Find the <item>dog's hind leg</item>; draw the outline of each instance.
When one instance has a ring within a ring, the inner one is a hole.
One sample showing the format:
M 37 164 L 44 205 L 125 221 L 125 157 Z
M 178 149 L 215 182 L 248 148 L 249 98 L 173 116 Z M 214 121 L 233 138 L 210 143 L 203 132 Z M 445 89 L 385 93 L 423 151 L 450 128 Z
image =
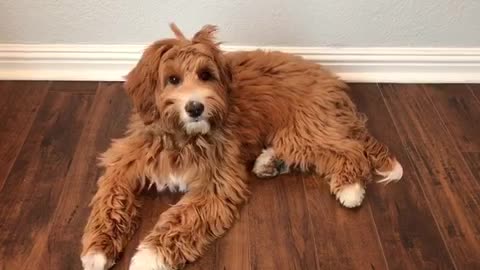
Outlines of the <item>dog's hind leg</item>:
M 314 173 L 319 177 L 323 177 L 329 180 L 331 193 L 335 195 L 342 205 L 348 208 L 360 206 L 363 200 L 365 192 L 365 186 L 371 175 L 370 163 L 363 151 L 364 147 L 361 141 L 348 139 L 342 141 L 342 147 L 336 147 L 340 144 L 334 145 L 329 143 L 328 141 L 320 145 L 300 137 L 278 137 L 273 144 L 274 149 L 276 149 L 276 158 L 284 160 L 290 165 L 303 171 L 309 171 L 313 169 Z M 300 142 L 296 144 L 288 143 L 293 141 Z
M 365 196 L 365 185 L 369 178 L 369 168 L 367 159 L 352 159 L 349 155 L 341 156 L 332 155 L 329 159 L 334 159 L 333 165 L 329 165 L 332 173 L 328 175 L 331 194 L 334 194 L 338 201 L 344 206 L 348 208 L 352 208 L 360 206 Z M 324 171 L 326 169 L 322 169 L 319 165 L 316 170 Z
M 290 169 L 288 164 L 287 164 L 282 160 L 277 157 L 275 151 L 272 147 L 270 147 L 263 150 L 261 154 L 257 157 L 252 171 L 257 177 L 262 178 L 269 178 L 274 177 L 281 174 L 285 174 L 289 173 Z

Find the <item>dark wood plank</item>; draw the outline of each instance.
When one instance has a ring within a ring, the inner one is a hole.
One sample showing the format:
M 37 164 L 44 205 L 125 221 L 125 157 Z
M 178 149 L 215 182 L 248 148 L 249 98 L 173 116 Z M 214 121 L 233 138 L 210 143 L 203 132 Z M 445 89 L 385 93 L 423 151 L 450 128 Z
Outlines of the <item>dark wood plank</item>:
M 480 269 L 480 224 L 478 220 L 480 213 L 480 185 L 475 180 L 462 155 L 455 145 L 455 139 L 451 137 L 434 107 L 421 85 L 382 85 L 381 90 L 403 143 L 407 148 L 413 166 L 419 176 L 422 188 L 430 205 L 449 250 L 458 269 Z
M 475 97 L 477 102 L 480 104 L 480 84 L 468 84 L 466 85 L 469 90 L 470 88 L 470 90 Z
M 447 249 L 439 231 L 437 225 L 422 191 L 418 177 L 404 148 L 378 88 L 376 84 L 353 84 L 351 95 L 359 110 L 367 115 L 369 119 L 367 123 L 370 133 L 380 141 L 387 145 L 396 156 L 404 168 L 404 175 L 401 182 L 391 184 L 387 186 L 372 184 L 367 191 L 367 197 L 385 254 L 390 269 L 450 269 L 454 268 Z
M 200 262 L 201 268 L 191 267 L 192 270 L 197 269 L 202 269 L 206 270 L 213 269 L 244 270 L 248 270 L 252 269 L 251 254 L 251 245 L 252 234 L 251 230 L 255 233 L 255 229 L 250 227 L 250 216 L 249 218 L 250 207 L 256 207 L 248 202 L 241 209 L 239 218 L 225 236 L 217 241 L 212 249 Z M 257 196 L 257 194 L 252 194 L 252 196 Z M 260 193 L 258 196 L 262 196 Z
M 114 84 L 101 84 L 94 100 L 91 112 L 83 116 L 86 122 L 84 128 L 77 131 L 81 133 L 78 145 L 75 145 L 75 151 L 71 154 L 72 161 L 63 181 L 65 187 L 59 194 L 59 203 L 51 220 L 51 228 L 48 241 L 49 249 L 42 250 L 42 256 L 50 258 L 40 263 L 41 269 L 81 269 L 80 260 L 80 242 L 83 229 L 89 212 L 88 205 L 95 191 L 97 178 L 101 172 L 96 165 L 98 153 L 106 149 L 110 141 L 110 136 L 120 136 L 123 131 L 130 107 L 122 91 Z M 61 83 L 54 86 L 54 92 L 69 93 L 91 93 L 88 89 L 82 90 L 77 83 Z M 95 84 L 87 88 L 95 88 Z M 88 83 L 83 85 L 88 87 Z
M 177 202 L 180 198 L 182 194 L 180 193 L 171 193 L 167 191 L 159 194 L 153 186 L 151 189 L 146 191 L 141 195 L 142 199 L 141 218 L 141 223 L 139 228 L 127 246 L 122 256 L 112 270 L 128 269 L 131 259 L 135 253 L 139 244 L 147 235 L 159 219 L 161 213 Z M 195 267 L 192 269 L 204 269 Z M 209 267 L 212 264 L 208 263 Z M 203 268 L 206 269 L 213 269 L 211 268 Z
M 0 81 L 0 119 L 1 121 L 0 128 L 0 191 L 14 163 L 28 133 L 39 108 L 47 92 L 48 82 L 26 82 Z
M 467 163 L 475 177 L 476 181 L 480 183 L 480 151 L 476 150 L 478 151 L 463 152 L 463 154 Z M 478 112 L 478 108 L 480 108 L 480 84 L 471 84 L 465 86 L 470 90 L 473 95 L 473 99 L 475 102 L 475 104 L 471 104 L 476 107 L 477 118 L 479 117 Z M 465 123 L 471 128 L 476 126 L 476 134 L 477 144 L 480 139 L 480 125 L 478 125 L 479 121 L 469 123 Z
M 461 152 L 471 171 L 475 177 L 476 181 L 480 183 L 480 125 L 475 123 L 480 123 L 480 104 L 469 87 L 463 84 L 456 84 L 452 85 L 446 84 L 440 85 L 424 85 L 425 91 L 441 117 L 443 122 L 454 139 L 455 145 Z
M 251 184 L 252 194 L 248 207 L 248 227 L 243 230 L 248 230 L 250 239 L 250 258 L 251 266 L 245 269 L 317 269 L 315 246 L 311 225 L 308 214 L 302 180 L 301 176 L 283 176 L 272 179 L 255 181 Z M 233 269 L 241 269 L 237 267 Z
M 480 123 L 480 106 L 475 97 L 467 86 L 462 84 L 451 85 L 449 84 L 444 84 L 440 85 L 423 85 L 425 92 L 440 115 L 443 121 L 454 139 L 455 144 L 461 152 L 480 152 L 480 125 L 474 123 Z
M 57 82 L 53 83 L 49 89 L 50 92 L 64 92 L 82 94 L 88 94 L 95 95 L 98 86 L 99 86 L 98 82 L 83 81 L 79 82 L 63 81 L 55 81 Z
M 318 269 L 388 269 L 384 258 L 384 254 L 378 238 L 374 222 L 369 211 L 369 208 L 367 200 L 360 208 L 354 209 L 349 209 L 342 207 L 334 197 L 330 195 L 329 188 L 325 180 L 311 176 L 304 178 L 307 203 L 310 214 L 316 247 Z
M 5 183 L 0 196 L 0 220 L 2 220 L 0 232 L 0 269 L 43 269 L 39 266 L 51 261 L 49 256 L 43 256 L 43 251 L 52 248 L 48 240 L 51 230 L 51 219 L 57 206 L 62 203 L 59 199 L 61 193 L 65 186 L 65 178 L 84 125 L 93 100 L 93 95 L 58 92 L 48 92 L 44 102 L 40 109 L 19 155 Z M 71 242 L 68 249 L 75 245 Z
M 214 243 L 196 263 L 188 265 L 186 269 L 399 269 L 479 269 L 480 224 L 478 220 L 480 204 L 479 185 L 480 159 L 477 123 L 479 115 L 480 89 L 477 85 L 459 86 L 402 86 L 381 85 L 388 107 L 375 85 L 353 85 L 353 97 L 361 110 L 367 113 L 371 132 L 392 149 L 404 166 L 405 174 L 403 181 L 389 186 L 371 185 L 367 192 L 367 198 L 360 210 L 343 209 L 328 192 L 328 186 L 322 180 L 297 176 L 285 176 L 265 181 L 254 179 L 251 186 L 252 199 L 242 209 L 240 218 L 226 235 Z M 94 82 L 54 82 L 47 92 L 47 82 L 0 82 L 0 141 L 0 180 L 6 180 L 0 192 L 0 269 L 81 269 L 79 257 L 81 236 L 89 211 L 88 204 L 96 190 L 96 181 L 101 172 L 96 165 L 96 156 L 108 147 L 111 139 L 122 136 L 130 111 L 130 103 L 119 83 L 101 83 L 98 91 Z M 114 269 L 126 269 L 137 245 L 150 230 L 164 210 L 179 199 L 180 194 L 158 193 L 152 190 L 143 195 L 142 224 Z
M 209 270 L 213 269 L 244 270 L 252 269 L 250 258 L 250 234 L 248 210 L 250 208 L 250 204 L 246 204 L 240 211 L 240 216 L 229 231 L 221 238 L 214 242 L 210 246 L 206 251 L 203 256 L 199 258 L 196 262 L 187 265 L 186 270 Z
M 40 265 L 40 269 L 50 269 L 55 266 L 64 269 L 82 269 L 79 258 L 80 254 L 80 241 L 86 221 L 90 212 L 88 205 L 96 190 L 96 182 L 102 171 L 96 166 L 98 154 L 108 148 L 112 139 L 123 136 L 130 115 L 131 105 L 122 88 L 121 83 L 101 83 L 96 95 L 92 110 L 81 136 L 70 167 L 65 180 L 65 187 L 59 199 L 60 203 L 52 220 L 52 227 L 49 239 L 49 249 L 44 251 L 43 256 L 51 258 Z M 160 196 L 155 192 L 151 190 L 143 196 L 144 204 L 142 208 L 142 224 L 127 247 L 122 257 L 113 269 L 128 269 L 128 264 L 139 242 L 148 232 L 157 220 L 159 215 L 169 204 L 173 204 L 178 198 L 171 194 L 164 194 Z M 75 89 L 74 93 L 85 92 L 80 89 Z M 66 85 L 65 89 L 73 89 Z M 74 247 L 71 243 L 77 243 Z
M 480 152 L 464 152 L 462 153 L 464 157 L 466 162 L 472 173 L 476 182 L 480 184 Z

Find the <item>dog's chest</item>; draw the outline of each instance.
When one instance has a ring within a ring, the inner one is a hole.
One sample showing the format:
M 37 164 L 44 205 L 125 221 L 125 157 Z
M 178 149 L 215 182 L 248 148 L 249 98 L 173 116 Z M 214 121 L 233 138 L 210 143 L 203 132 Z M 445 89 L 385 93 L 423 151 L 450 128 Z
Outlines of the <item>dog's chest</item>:
M 172 192 L 177 192 L 175 191 L 184 192 L 188 191 L 188 184 L 185 175 L 179 174 L 181 173 L 175 173 L 173 172 L 165 176 L 161 176 L 153 175 L 151 178 L 150 186 L 155 185 L 157 189 L 159 192 L 164 190 L 167 188 Z
M 165 145 L 169 146 L 160 151 L 145 173 L 150 182 L 150 186 L 155 185 L 158 191 L 162 191 L 168 188 L 171 191 L 187 192 L 190 185 L 194 182 L 205 181 L 211 173 L 212 163 L 216 158 L 216 153 L 219 152 L 218 149 L 205 140 L 199 139 L 194 142 L 181 144 L 171 139 L 166 141 Z

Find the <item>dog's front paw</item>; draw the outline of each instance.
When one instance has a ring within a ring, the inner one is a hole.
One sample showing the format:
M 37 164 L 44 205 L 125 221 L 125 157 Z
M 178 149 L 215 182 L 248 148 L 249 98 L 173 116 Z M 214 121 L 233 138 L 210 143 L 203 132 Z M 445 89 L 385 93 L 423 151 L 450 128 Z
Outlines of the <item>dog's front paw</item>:
M 257 177 L 262 178 L 269 178 L 274 177 L 280 174 L 284 174 L 289 172 L 288 166 L 281 160 L 276 159 L 275 153 L 272 148 L 268 148 L 263 150 L 261 154 L 257 157 L 252 171 Z
M 167 265 L 164 259 L 161 254 L 160 254 L 153 248 L 148 247 L 144 246 L 140 246 L 135 254 L 132 258 L 130 264 L 129 270 L 172 270 L 173 268 Z
M 81 257 L 82 265 L 84 270 L 106 270 L 110 268 L 113 264 L 111 261 L 109 261 L 104 253 L 99 251 L 90 251 Z

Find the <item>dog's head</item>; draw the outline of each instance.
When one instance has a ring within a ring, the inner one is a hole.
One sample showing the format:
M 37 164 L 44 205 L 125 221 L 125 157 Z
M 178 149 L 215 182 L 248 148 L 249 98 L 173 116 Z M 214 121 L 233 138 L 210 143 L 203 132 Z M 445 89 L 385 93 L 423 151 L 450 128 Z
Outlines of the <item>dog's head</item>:
M 147 126 L 153 123 L 160 124 L 163 128 L 177 131 L 181 130 L 190 135 L 201 134 L 206 134 L 213 128 L 221 126 L 227 112 L 228 104 L 227 100 L 231 82 L 231 73 L 222 53 L 214 39 L 216 27 L 209 25 L 205 26 L 191 39 L 187 39 L 175 25 L 169 25 L 177 38 L 159 40 L 148 47 L 137 64 L 126 78 L 125 87 L 126 91 L 132 99 L 135 109 Z

